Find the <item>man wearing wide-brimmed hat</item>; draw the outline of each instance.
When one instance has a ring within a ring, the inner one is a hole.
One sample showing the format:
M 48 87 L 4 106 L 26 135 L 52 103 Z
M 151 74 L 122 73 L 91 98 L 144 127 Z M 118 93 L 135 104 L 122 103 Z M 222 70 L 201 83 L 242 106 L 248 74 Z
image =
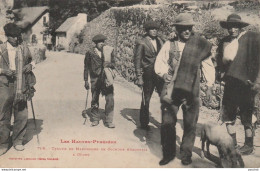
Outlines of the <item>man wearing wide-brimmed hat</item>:
M 196 126 L 199 114 L 199 110 L 200 102 L 199 98 L 200 82 L 200 70 L 201 62 L 210 56 L 211 52 L 211 44 L 205 39 L 193 33 L 192 29 L 195 24 L 191 15 L 187 13 L 181 13 L 176 18 L 174 25 L 177 32 L 177 37 L 171 41 L 166 42 L 161 49 L 156 59 L 155 66 L 155 71 L 160 77 L 164 79 L 164 86 L 161 95 L 162 124 L 161 127 L 161 140 L 163 155 L 163 159 L 158 163 L 161 165 L 167 164 L 176 157 L 176 130 L 177 114 L 180 106 L 182 106 L 183 114 L 183 120 L 184 132 L 180 149 L 182 165 L 187 165 L 193 162 L 191 159 L 196 133 Z M 206 74 L 208 77 L 208 90 L 206 93 L 209 99 L 211 96 L 211 88 L 214 82 L 211 78 L 214 78 L 215 74 L 214 67 L 212 67 L 213 72 Z M 213 66 L 211 59 L 208 60 Z
M 235 145 L 237 146 L 235 126 L 236 115 L 238 114 L 238 108 L 242 124 L 244 125 L 245 135 L 245 141 L 244 146 L 240 148 L 241 154 L 251 154 L 253 151 L 253 136 L 252 115 L 254 111 L 254 98 L 256 93 L 260 91 L 260 34 L 255 32 L 249 31 L 247 32 L 242 29 L 250 24 L 242 21 L 240 16 L 236 14 L 232 14 L 228 16 L 226 21 L 220 21 L 220 25 L 228 31 L 229 35 L 221 40 L 218 47 L 217 63 L 217 71 L 221 80 L 225 82 L 223 100 L 222 117 L 222 121 L 226 123 L 227 130 L 234 140 Z
M 30 54 L 27 49 L 21 46 L 21 34 L 22 30 L 16 24 L 12 23 L 7 23 L 4 27 L 5 34 L 7 38 L 7 41 L 0 45 L 0 155 L 6 153 L 12 143 L 16 151 L 20 151 L 24 150 L 23 141 L 26 130 L 28 116 L 27 101 L 30 95 L 28 93 L 28 87 L 31 87 L 27 83 L 27 75 L 31 72 L 32 68 L 31 62 L 32 58 Z M 11 122 L 12 110 L 14 114 L 14 121 L 12 133 L 12 138 L 9 137 L 11 131 L 10 126 Z
M 134 55 L 134 60 L 135 68 L 137 79 L 136 84 L 143 89 L 143 93 L 140 112 L 140 118 L 141 128 L 146 129 L 150 127 L 148 127 L 149 121 L 149 105 L 151 97 L 155 88 L 156 88 L 159 95 L 161 91 L 163 84 L 163 80 L 155 74 L 154 69 L 154 63 L 157 55 L 161 48 L 163 44 L 163 41 L 157 34 L 159 27 L 158 23 L 154 21 L 150 20 L 145 22 L 144 26 L 146 33 L 144 37 L 140 40 L 137 40 Z
M 87 51 L 85 56 L 84 67 L 84 73 L 85 87 L 88 91 L 89 87 L 88 76 L 90 76 L 92 97 L 91 106 L 92 107 L 91 111 L 93 119 L 91 126 L 97 126 L 101 118 L 101 115 L 98 110 L 99 106 L 99 97 L 101 92 L 105 97 L 106 102 L 105 109 L 105 119 L 104 123 L 106 127 L 111 128 L 116 128 L 113 122 L 114 108 L 114 92 L 113 81 L 114 75 L 112 69 L 115 69 L 114 51 L 113 47 L 104 44 L 107 37 L 101 34 L 97 34 L 91 39 L 95 43 L 95 47 Z

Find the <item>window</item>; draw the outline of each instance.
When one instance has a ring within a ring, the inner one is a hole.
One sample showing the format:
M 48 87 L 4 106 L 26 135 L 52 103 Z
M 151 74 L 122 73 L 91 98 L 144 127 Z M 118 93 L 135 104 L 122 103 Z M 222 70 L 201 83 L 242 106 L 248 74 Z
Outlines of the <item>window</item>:
M 48 27 L 47 17 L 45 15 L 43 18 L 43 26 Z
M 43 43 L 45 44 L 47 40 L 47 35 L 45 33 L 43 36 Z

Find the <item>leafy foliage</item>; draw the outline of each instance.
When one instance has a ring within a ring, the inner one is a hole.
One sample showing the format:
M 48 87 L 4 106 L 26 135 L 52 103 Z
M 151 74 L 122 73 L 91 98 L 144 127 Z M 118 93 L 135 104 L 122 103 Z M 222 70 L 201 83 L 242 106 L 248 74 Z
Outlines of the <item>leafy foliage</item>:
M 44 6 L 49 6 L 50 12 L 50 20 L 49 31 L 51 34 L 53 38 L 53 42 L 55 42 L 55 31 L 67 18 L 75 16 L 79 13 L 86 13 L 88 16 L 88 21 L 90 21 L 97 17 L 103 12 L 113 6 L 119 6 L 130 5 L 141 2 L 138 0 L 125 1 L 119 0 L 101 0 L 103 1 L 95 0 L 14 0 L 14 9 L 25 7 Z
M 260 1 L 256 0 L 237 0 L 239 1 L 235 1 L 229 4 L 234 7 L 235 10 L 239 11 L 254 10 L 258 11 L 259 13 L 260 7 Z
M 169 6 L 160 6 L 152 8 L 147 7 L 134 7 L 116 8 L 112 8 L 106 11 L 97 18 L 92 21 L 85 27 L 81 33 L 84 42 L 80 43 L 78 34 L 72 42 L 71 45 L 72 52 L 84 54 L 90 48 L 94 46 L 93 42 L 91 40 L 94 35 L 101 33 L 108 37 L 107 43 L 115 48 L 116 52 L 116 67 L 120 74 L 127 80 L 131 82 L 135 80 L 135 72 L 133 60 L 133 49 L 134 49 L 136 40 L 142 37 L 145 33 L 143 25 L 148 20 L 154 20 L 161 24 L 159 31 L 159 35 L 166 40 L 168 36 L 175 29 L 172 25 L 175 20 L 176 15 L 181 12 L 181 9 L 174 4 Z M 192 12 L 193 18 L 196 23 L 194 27 L 194 31 L 200 34 L 209 40 L 213 45 L 212 52 L 212 56 L 215 57 L 218 40 L 226 35 L 226 31 L 220 27 L 219 22 L 211 14 L 210 10 L 200 10 L 193 13 Z M 215 109 L 219 109 L 219 100 L 221 99 L 223 91 L 220 91 L 218 85 L 214 87 L 214 96 L 213 101 L 209 102 L 205 99 L 205 85 L 202 83 L 201 90 L 201 99 L 204 106 Z M 249 30 L 256 30 L 256 26 L 251 26 L 246 29 Z

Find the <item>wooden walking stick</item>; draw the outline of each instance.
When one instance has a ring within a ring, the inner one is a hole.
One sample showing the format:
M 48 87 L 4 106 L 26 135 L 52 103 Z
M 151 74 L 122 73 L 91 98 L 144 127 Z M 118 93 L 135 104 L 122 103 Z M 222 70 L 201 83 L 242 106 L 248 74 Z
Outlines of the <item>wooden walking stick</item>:
M 33 104 L 32 98 L 31 101 L 30 99 L 31 105 L 33 117 L 35 127 L 37 138 L 37 143 L 40 144 L 38 132 L 37 134 L 37 128 L 35 114 Z
M 83 124 L 84 126 L 87 120 L 88 115 L 87 114 L 87 105 L 89 93 L 89 90 L 87 90 L 87 95 L 86 99 L 85 108 L 82 112 L 83 119 L 84 117 L 85 119 Z
M 218 122 L 220 122 L 221 126 L 224 122 L 222 120 L 223 114 L 223 110 L 224 110 L 222 106 L 222 102 L 223 98 L 222 93 L 222 85 L 221 87 L 222 81 L 220 81 L 219 84 L 219 111 Z

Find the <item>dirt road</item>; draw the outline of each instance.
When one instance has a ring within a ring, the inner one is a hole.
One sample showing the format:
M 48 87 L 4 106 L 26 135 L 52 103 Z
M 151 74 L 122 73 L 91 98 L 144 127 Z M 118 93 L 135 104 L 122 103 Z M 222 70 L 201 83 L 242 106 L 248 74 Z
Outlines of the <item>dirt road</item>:
M 155 92 L 150 105 L 151 119 L 150 130 L 146 131 L 138 128 L 139 124 L 139 110 L 141 99 L 141 93 L 139 89 L 119 79 L 115 83 L 115 113 L 114 118 L 116 129 L 109 129 L 104 126 L 102 122 L 96 127 L 91 127 L 89 122 L 83 125 L 84 120 L 81 115 L 82 110 L 84 109 L 86 94 L 84 87 L 83 76 L 83 66 L 84 56 L 62 52 L 47 52 L 47 60 L 36 66 L 35 73 L 37 78 L 36 93 L 34 99 L 34 106 L 36 114 L 37 124 L 37 128 L 35 132 L 34 127 L 31 109 L 29 104 L 29 115 L 28 130 L 26 135 L 25 150 L 21 152 L 17 152 L 12 148 L 4 155 L 0 157 L 0 167 L 15 167 L 19 168 L 42 167 L 160 167 L 158 163 L 162 156 L 160 144 L 160 124 L 161 120 L 159 98 Z M 215 147 L 211 147 L 211 151 L 214 156 L 211 160 L 200 158 L 200 148 L 199 129 L 203 123 L 213 119 L 212 115 L 216 114 L 216 111 L 212 111 L 202 108 L 200 115 L 196 140 L 192 158 L 193 163 L 187 167 L 216 167 L 216 157 L 218 154 Z M 243 157 L 246 167 L 259 167 L 260 150 L 259 131 L 257 131 L 255 141 L 256 149 L 254 155 Z M 185 167 L 180 162 L 179 147 L 182 135 L 182 116 L 179 112 L 177 126 L 177 156 L 174 160 L 164 167 Z M 244 136 L 241 125 L 239 125 L 238 143 L 242 146 Z M 100 101 L 100 108 L 104 109 L 105 100 L 101 96 Z M 91 98 L 89 95 L 88 103 L 89 108 Z M 37 143 L 37 133 L 40 143 Z

